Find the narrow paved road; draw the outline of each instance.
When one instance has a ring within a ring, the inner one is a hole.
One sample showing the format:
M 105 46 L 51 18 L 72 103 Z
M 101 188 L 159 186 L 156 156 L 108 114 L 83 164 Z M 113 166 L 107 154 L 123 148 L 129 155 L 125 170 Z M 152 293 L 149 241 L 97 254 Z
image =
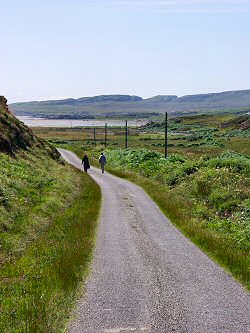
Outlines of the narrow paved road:
M 103 195 L 102 213 L 98 232 L 97 243 L 93 265 L 93 270 L 86 287 L 86 296 L 78 302 L 75 320 L 70 324 L 69 333 L 128 333 L 132 332 L 161 333 L 250 333 L 250 295 L 218 266 L 193 244 L 188 240 L 169 222 L 156 205 L 142 189 L 131 183 L 106 173 L 102 175 L 99 169 L 91 168 L 90 174 L 101 187 Z M 59 150 L 65 160 L 79 168 L 81 162 L 73 153 L 63 150 Z

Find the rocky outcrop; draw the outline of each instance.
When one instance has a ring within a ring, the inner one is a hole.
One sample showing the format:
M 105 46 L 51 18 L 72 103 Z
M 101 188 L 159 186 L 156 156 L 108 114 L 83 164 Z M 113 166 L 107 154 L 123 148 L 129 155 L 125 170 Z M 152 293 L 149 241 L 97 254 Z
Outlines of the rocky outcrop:
M 36 137 L 30 128 L 25 125 L 16 118 L 8 109 L 7 100 L 4 96 L 0 96 L 0 151 L 12 155 L 10 156 L 15 156 L 16 151 L 21 149 L 26 150 L 30 148 L 35 145 L 44 149 L 53 157 L 57 158 L 59 155 L 56 150 L 45 142 Z
M 245 115 L 235 118 L 228 120 L 230 121 L 225 122 L 220 125 L 221 128 L 229 128 L 229 127 L 237 129 L 248 130 L 250 129 L 250 115 Z
M 2 107 L 2 108 L 5 112 L 10 113 L 9 108 L 8 110 L 7 100 L 4 96 L 0 96 L 0 107 Z

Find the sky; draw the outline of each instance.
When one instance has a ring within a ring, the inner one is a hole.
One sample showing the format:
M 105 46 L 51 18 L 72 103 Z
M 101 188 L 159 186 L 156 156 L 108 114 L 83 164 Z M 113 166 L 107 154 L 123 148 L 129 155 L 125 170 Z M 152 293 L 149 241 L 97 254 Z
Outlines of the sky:
M 250 0 L 112 0 L 0 0 L 0 21 L 1 41 L 0 64 L 1 68 L 0 83 L 0 95 L 5 95 L 9 103 L 36 100 L 59 99 L 71 97 L 75 98 L 105 94 L 124 94 L 137 95 L 145 98 L 157 95 L 182 95 L 246 89 L 250 89 Z

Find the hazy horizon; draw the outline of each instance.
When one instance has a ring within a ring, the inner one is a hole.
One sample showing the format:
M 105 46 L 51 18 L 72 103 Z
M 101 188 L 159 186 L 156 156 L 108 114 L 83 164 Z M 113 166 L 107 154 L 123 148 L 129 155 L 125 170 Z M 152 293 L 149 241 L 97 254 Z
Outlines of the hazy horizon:
M 158 95 L 175 95 L 179 96 L 239 90 L 247 90 L 250 85 L 250 22 L 249 18 L 250 8 L 250 1 L 246 0 L 139 0 L 60 0 L 36 2 L 29 0 L 0 0 L 1 10 L 1 41 L 4 48 L 0 55 L 2 67 L 0 87 L 0 94 L 4 94 L 10 103 L 31 101 L 52 100 L 114 94 L 136 95 L 147 98 Z

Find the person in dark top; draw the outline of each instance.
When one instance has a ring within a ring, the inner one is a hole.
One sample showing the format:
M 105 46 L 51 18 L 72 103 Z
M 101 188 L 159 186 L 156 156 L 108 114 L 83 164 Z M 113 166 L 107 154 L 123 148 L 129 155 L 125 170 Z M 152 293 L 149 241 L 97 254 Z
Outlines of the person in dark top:
M 88 168 L 89 170 L 90 168 L 89 160 L 87 154 L 85 154 L 82 160 L 83 167 L 85 172 L 87 172 Z

